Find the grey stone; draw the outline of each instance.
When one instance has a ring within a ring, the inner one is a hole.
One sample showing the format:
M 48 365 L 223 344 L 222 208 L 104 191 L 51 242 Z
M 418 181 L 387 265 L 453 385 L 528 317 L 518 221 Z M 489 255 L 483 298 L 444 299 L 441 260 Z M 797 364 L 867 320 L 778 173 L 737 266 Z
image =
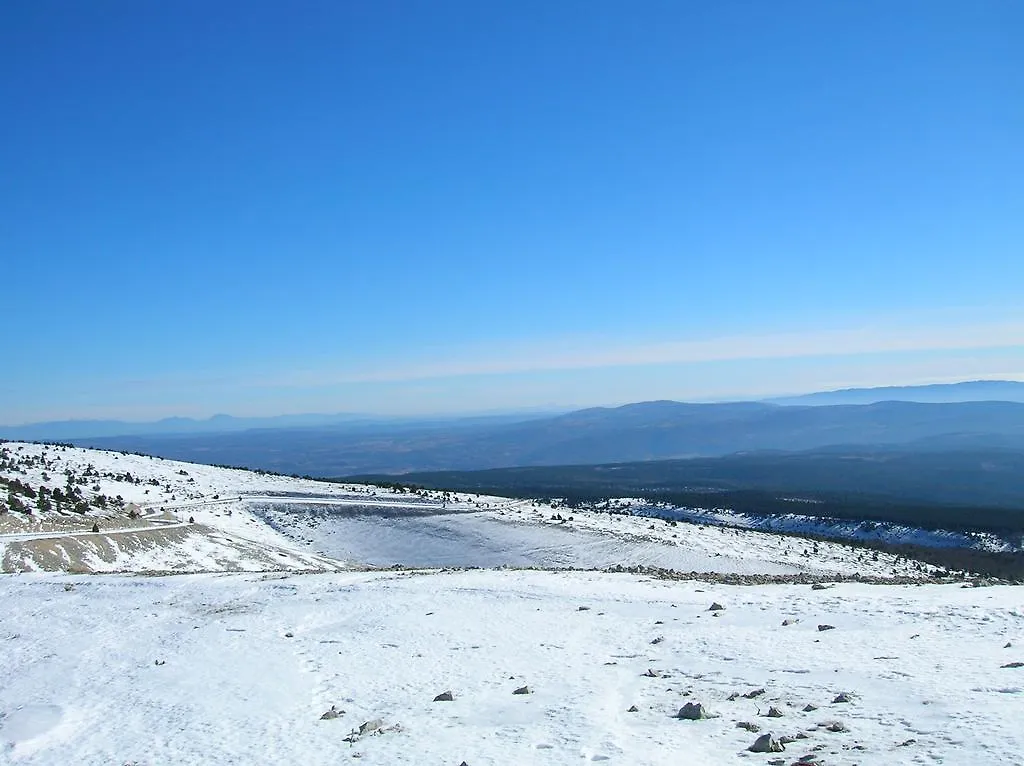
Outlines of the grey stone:
M 766 715 L 771 718 L 779 718 L 784 716 L 783 712 L 777 707 L 771 705 Z
M 708 611 L 712 611 L 712 612 L 724 610 L 726 608 L 718 602 L 713 602 L 711 606 L 709 607 Z
M 778 741 L 771 733 L 766 733 L 757 738 L 753 744 L 747 749 L 751 752 L 766 753 L 783 752 L 785 748 L 783 744 Z
M 851 703 L 852 699 L 851 695 L 845 692 L 841 692 L 832 700 L 833 704 L 846 703 Z
M 819 624 L 817 627 L 818 631 L 821 632 L 827 631 L 835 629 L 835 626 L 827 624 Z
M 515 695 L 526 695 L 531 693 L 531 689 L 527 686 L 523 686 L 516 689 L 512 692 Z
M 449 702 L 454 701 L 454 697 L 452 692 L 448 690 L 437 695 L 433 700 L 435 702 Z
M 711 717 L 702 703 L 687 702 L 678 712 L 676 717 L 686 720 L 701 720 Z
M 372 734 L 380 731 L 384 728 L 385 724 L 384 720 L 379 718 L 367 721 L 360 725 L 358 732 L 359 736 L 364 736 L 368 734 Z

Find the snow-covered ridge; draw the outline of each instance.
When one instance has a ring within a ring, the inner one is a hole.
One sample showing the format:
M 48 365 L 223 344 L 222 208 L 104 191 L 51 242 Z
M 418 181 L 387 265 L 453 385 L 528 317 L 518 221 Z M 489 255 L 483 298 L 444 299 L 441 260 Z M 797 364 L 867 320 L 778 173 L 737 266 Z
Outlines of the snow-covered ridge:
M 917 545 L 939 548 L 972 548 L 980 550 L 1002 552 L 1019 551 L 1024 549 L 1024 539 L 1009 541 L 985 532 L 964 532 L 937 529 L 933 530 L 889 522 L 845 519 L 806 515 L 797 513 L 787 514 L 759 515 L 724 509 L 685 508 L 654 505 L 644 500 L 621 499 L 616 502 L 633 514 L 655 518 L 661 518 L 700 524 L 708 524 L 778 533 L 826 537 L 835 539 Z M 805 500 L 794 500 L 794 502 L 814 502 Z
M 0 498 L 0 560 L 3 572 L 42 569 L 89 572 L 120 571 L 174 572 L 289 569 L 322 571 L 343 568 L 341 563 L 307 552 L 250 513 L 242 495 L 290 492 L 326 492 L 349 496 L 364 489 L 115 452 L 39 444 L 5 443 L 0 444 L 0 481 L 5 492 Z
M 891 555 L 873 553 L 837 543 L 818 542 L 714 523 L 711 517 L 696 516 L 681 523 L 618 513 L 582 512 L 540 502 L 422 490 L 414 492 L 363 485 L 339 484 L 113 452 L 40 444 L 0 443 L 0 478 L 9 488 L 5 514 L 0 515 L 0 559 L 3 571 L 52 570 L 91 572 L 166 572 L 298 570 L 326 571 L 365 565 L 524 567 L 597 569 L 616 567 L 654 567 L 683 572 L 758 575 L 860 575 L 876 578 L 924 578 L 933 570 L 927 564 Z

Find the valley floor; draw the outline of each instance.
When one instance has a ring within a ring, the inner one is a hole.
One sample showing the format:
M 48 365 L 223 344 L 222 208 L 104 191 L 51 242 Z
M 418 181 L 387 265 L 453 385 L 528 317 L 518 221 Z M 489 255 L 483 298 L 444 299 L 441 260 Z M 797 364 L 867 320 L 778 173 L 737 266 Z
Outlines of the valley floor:
M 1005 667 L 1024 659 L 1024 616 L 1018 588 L 944 585 L 728 586 L 586 572 L 477 571 L 186 575 L 159 577 L 28 574 L 0 578 L 4 616 L 0 632 L 0 761 L 22 764 L 390 764 L 494 766 L 601 762 L 634 766 L 661 764 L 790 763 L 809 753 L 829 764 L 1020 764 L 1023 751 L 1024 667 Z M 755 754 L 746 750 L 764 732 L 794 738 L 783 753 Z M 687 701 L 700 702 L 716 717 L 692 722 L 672 717 Z M 454 701 L 432 701 L 449 690 Z M 765 716 L 774 705 L 782 717 Z M 755 734 L 737 723 L 761 727 Z

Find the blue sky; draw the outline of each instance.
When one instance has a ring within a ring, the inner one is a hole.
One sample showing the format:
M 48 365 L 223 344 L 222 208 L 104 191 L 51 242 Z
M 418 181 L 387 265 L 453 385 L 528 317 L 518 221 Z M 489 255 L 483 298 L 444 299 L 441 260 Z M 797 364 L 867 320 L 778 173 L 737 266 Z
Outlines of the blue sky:
M 0 423 L 64 418 L 356 411 L 386 413 L 450 412 L 776 394 L 845 386 L 1024 376 L 1024 3 L 926 0 L 656 2 L 586 1 L 177 2 L 12 0 L 0 6 L 0 206 L 5 364 L 0 372 Z

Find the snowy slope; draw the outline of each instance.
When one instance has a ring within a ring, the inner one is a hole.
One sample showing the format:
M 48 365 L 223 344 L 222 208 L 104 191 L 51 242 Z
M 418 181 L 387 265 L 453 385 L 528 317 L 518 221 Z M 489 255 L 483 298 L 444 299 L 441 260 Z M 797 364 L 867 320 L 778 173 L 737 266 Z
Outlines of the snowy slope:
M 460 494 L 425 493 L 421 496 L 361 485 L 344 485 L 104 451 L 29 444 L 0 444 L 0 450 L 16 468 L 5 471 L 6 478 L 55 489 L 65 484 L 68 470 L 80 482 L 85 497 L 121 498 L 125 505 L 119 509 L 90 507 L 87 513 L 8 513 L 0 517 L 0 560 L 4 571 L 59 570 L 77 572 L 170 572 L 298 570 L 334 570 L 348 566 L 497 566 L 563 568 L 599 568 L 643 565 L 686 571 L 776 575 L 801 573 L 921 578 L 930 568 L 886 554 L 877 556 L 841 544 L 813 543 L 754 530 L 730 529 L 708 524 L 671 524 L 663 520 L 604 513 L 577 513 L 534 502 Z M 129 519 L 132 507 L 142 515 Z M 101 532 L 90 532 L 95 521 Z
M 0 761 L 15 764 L 379 764 L 506 766 L 510 764 L 788 764 L 812 752 L 830 766 L 885 764 L 1013 764 L 1023 762 L 1024 667 L 1003 667 L 1024 660 L 1024 618 L 1020 590 L 1009 587 L 839 585 L 823 591 L 801 586 L 727 586 L 579 572 L 482 571 L 445 573 L 350 573 L 295 575 L 195 575 L 164 578 L 96 577 L 43 574 L 0 577 L 0 599 L 5 605 L 0 654 Z M 794 738 L 782 754 L 754 754 L 745 750 L 764 732 Z M 686 701 L 702 703 L 716 717 L 692 722 L 672 717 Z M 382 729 L 359 737 L 359 727 L 378 718 Z M 447 690 L 455 701 L 432 702 Z M 335 705 L 338 718 L 320 720 Z M 766 717 L 773 705 L 782 717 Z
M 510 764 L 789 764 L 810 755 L 829 765 L 1023 763 L 1024 621 L 1020 589 L 1004 586 L 723 584 L 723 575 L 763 584 L 767 575 L 923 577 L 928 568 L 896 557 L 757 531 L 598 512 L 582 513 L 528 501 L 338 485 L 106 452 L 3 443 L 0 450 L 7 485 L 58 488 L 72 476 L 79 508 L 0 514 L 0 555 L 9 574 L 0 577 L 0 763 L 44 765 L 85 764 L 385 764 L 503 766 Z M 685 581 L 591 571 L 470 570 L 354 571 L 362 564 L 473 566 L 475 556 L 484 566 L 593 567 L 646 565 L 693 571 Z M 767 731 L 789 744 L 779 753 L 753 754 L 746 748 Z M 693 722 L 673 717 L 685 702 L 702 703 L 713 717 Z M 92 572 L 194 572 L 165 577 L 68 574 L 35 569 Z M 449 690 L 453 701 L 433 701 Z

